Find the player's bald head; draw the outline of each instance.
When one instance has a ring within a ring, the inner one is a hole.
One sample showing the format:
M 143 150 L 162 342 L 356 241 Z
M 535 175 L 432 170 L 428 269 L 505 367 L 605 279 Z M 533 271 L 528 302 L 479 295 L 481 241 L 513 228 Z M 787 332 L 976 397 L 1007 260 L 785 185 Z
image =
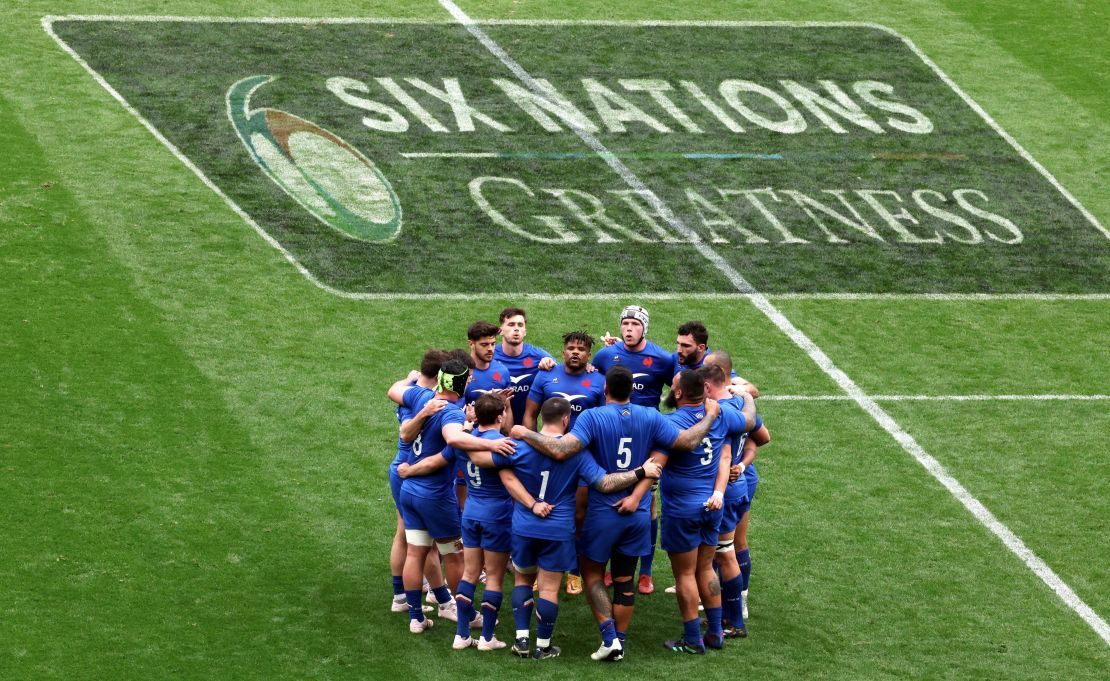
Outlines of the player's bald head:
M 730 355 L 725 351 L 721 350 L 717 350 L 706 355 L 703 364 L 716 366 L 720 368 L 726 376 L 731 376 L 733 369 L 733 364 Z

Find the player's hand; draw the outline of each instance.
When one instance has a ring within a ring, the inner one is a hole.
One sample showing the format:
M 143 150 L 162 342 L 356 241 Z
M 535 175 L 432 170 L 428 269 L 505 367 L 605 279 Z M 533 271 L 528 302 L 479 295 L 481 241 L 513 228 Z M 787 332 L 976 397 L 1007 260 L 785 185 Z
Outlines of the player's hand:
M 647 478 L 656 479 L 660 477 L 662 470 L 662 466 L 656 462 L 651 460 L 646 460 L 642 466 Z
M 545 357 L 539 362 L 538 366 L 539 370 L 548 371 L 555 367 L 556 361 L 551 357 Z
M 637 511 L 640 503 L 640 499 L 630 495 L 611 505 L 617 510 L 618 514 L 625 515 L 631 514 Z
M 714 419 L 720 414 L 720 405 L 716 400 L 709 398 L 705 400 L 705 409 L 706 417 L 710 419 Z
M 739 465 L 731 465 L 730 469 L 728 481 L 731 483 L 736 482 L 741 477 L 742 471 Z
M 514 392 L 513 388 L 509 387 L 500 390 L 495 393 L 498 396 L 504 401 L 508 403 L 512 397 Z
M 410 467 L 407 462 L 402 462 L 404 463 L 399 464 L 396 470 L 397 470 L 398 476 L 404 479 L 408 477 L 408 471 Z
M 544 501 L 539 501 L 534 504 L 531 510 L 534 515 L 541 518 L 547 518 L 553 509 L 553 506 Z
M 506 456 L 512 456 L 515 452 L 515 442 L 508 438 L 500 438 L 500 439 L 492 441 L 489 451 Z
M 619 338 L 611 336 L 608 331 L 607 331 L 601 339 L 605 346 L 612 346 L 618 342 Z
M 589 373 L 597 373 L 598 371 L 597 367 L 596 367 L 591 363 L 587 363 L 586 368 L 586 372 Z
M 702 504 L 707 511 L 715 511 L 723 508 L 723 493 L 715 492 Z
M 422 374 L 417 370 L 413 370 L 408 373 L 407 378 L 409 382 L 415 383 Z
M 424 405 L 420 413 L 425 417 L 429 417 L 440 411 L 446 407 L 448 403 L 446 400 L 440 399 L 432 399 Z
M 510 432 L 510 437 L 520 440 L 524 439 L 527 434 L 531 431 L 524 426 L 519 424 L 513 426 Z
M 758 396 L 758 392 L 751 384 L 743 383 L 736 384 L 731 384 L 726 388 L 733 396 L 742 398 L 746 395 L 750 396 L 753 400 Z

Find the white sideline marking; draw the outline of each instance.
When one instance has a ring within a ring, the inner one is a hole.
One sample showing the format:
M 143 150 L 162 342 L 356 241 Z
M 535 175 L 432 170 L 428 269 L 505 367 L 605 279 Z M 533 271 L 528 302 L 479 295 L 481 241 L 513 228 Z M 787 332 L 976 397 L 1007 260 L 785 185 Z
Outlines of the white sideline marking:
M 1081 599 L 1046 563 L 1032 552 L 1017 535 L 1002 523 L 934 458 L 884 410 L 843 372 L 830 359 L 818 346 L 796 327 L 763 295 L 757 292 L 746 279 L 705 242 L 700 241 L 692 244 L 705 257 L 741 292 L 750 294 L 749 301 L 795 343 L 861 407 L 869 414 L 912 456 L 973 514 L 975 518 L 993 533 L 1071 608 L 1079 614 L 1109 646 L 1110 626 Z M 664 220 L 680 233 L 689 237 L 693 233 L 670 208 L 593 135 L 588 131 L 570 123 L 571 130 L 621 177 L 629 187 L 647 197 Z M 485 33 L 480 27 L 451 0 L 439 0 L 440 4 L 492 54 L 500 60 L 522 83 L 539 96 L 546 97 L 545 92 L 526 70 Z
M 1110 401 L 1110 394 L 1003 394 L 999 395 L 974 394 L 970 395 L 870 395 L 871 399 L 877 402 L 900 402 L 909 401 L 938 402 L 952 401 L 958 402 L 1001 401 Z M 853 397 L 846 394 L 834 395 L 763 395 L 758 399 L 762 401 L 852 401 Z

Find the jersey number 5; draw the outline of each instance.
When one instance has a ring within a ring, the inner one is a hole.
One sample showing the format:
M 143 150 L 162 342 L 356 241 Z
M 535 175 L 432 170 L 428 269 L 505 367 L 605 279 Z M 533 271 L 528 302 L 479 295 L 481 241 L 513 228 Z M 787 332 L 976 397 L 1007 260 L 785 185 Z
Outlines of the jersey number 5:
M 627 469 L 630 464 L 632 456 L 632 451 L 630 447 L 632 441 L 632 437 L 622 437 L 618 444 L 618 456 L 616 462 L 617 468 L 623 469 Z

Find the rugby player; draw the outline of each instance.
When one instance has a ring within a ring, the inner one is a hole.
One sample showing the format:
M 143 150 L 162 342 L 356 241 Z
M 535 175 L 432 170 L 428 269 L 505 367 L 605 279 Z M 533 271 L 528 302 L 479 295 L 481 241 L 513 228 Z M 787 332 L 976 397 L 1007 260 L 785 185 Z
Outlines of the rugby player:
M 390 554 L 390 563 L 393 593 L 391 612 L 408 612 L 408 605 L 405 598 L 402 574 L 407 548 L 400 508 L 401 477 L 397 473 L 397 467 L 408 460 L 412 443 L 398 437 L 397 453 L 389 467 L 389 481 L 391 494 L 395 504 L 397 521 Z M 411 410 L 403 405 L 403 393 L 412 387 L 421 390 L 417 403 L 421 400 L 430 401 L 434 394 L 434 389 L 439 369 L 447 354 L 440 349 L 428 349 L 422 359 L 419 371 L 413 371 L 405 378 L 393 384 L 388 392 L 389 397 L 397 404 L 396 413 L 399 424 L 403 424 L 412 417 Z M 425 579 L 430 589 L 441 586 L 444 582 L 437 552 L 431 551 L 427 558 L 424 571 Z M 431 611 L 431 606 L 424 606 L 425 611 Z M 442 407 L 433 406 L 434 411 Z
M 544 659 L 558 656 L 561 651 L 551 641 L 558 613 L 558 593 L 563 573 L 576 564 L 573 503 L 579 480 L 583 480 L 593 489 L 607 494 L 630 487 L 643 480 L 658 477 L 659 466 L 650 462 L 635 468 L 607 474 L 590 455 L 554 458 L 544 455 L 525 442 L 520 442 L 512 458 L 499 455 L 492 456 L 492 463 L 499 468 L 502 480 L 517 503 L 513 515 L 512 560 L 516 576 L 512 598 L 516 635 L 513 651 L 517 656 Z M 546 441 L 560 442 L 569 422 L 570 402 L 554 396 L 541 405 L 542 430 L 539 434 L 520 427 L 514 429 Z M 537 572 L 539 597 L 534 604 L 538 622 L 535 651 L 529 651 L 530 624 L 533 607 L 533 577 Z
M 709 334 L 704 324 L 699 321 L 691 320 L 679 326 L 677 330 L 676 347 L 674 358 L 676 372 L 684 368 L 697 369 L 702 366 L 706 358 L 712 351 L 708 346 Z M 755 386 L 745 379 L 739 376 L 734 371 L 729 374 L 731 384 L 737 385 L 742 390 L 750 394 L 753 398 L 757 398 L 759 394 Z
M 723 501 L 722 516 L 715 556 L 715 561 L 719 569 L 723 618 L 729 625 L 724 631 L 725 638 L 742 637 L 747 636 L 742 609 L 742 575 L 737 560 L 734 543 L 736 528 L 748 505 L 748 485 L 740 476 L 744 466 L 745 447 L 749 433 L 762 427 L 761 419 L 756 413 L 754 427 L 747 428 L 746 400 L 751 401 L 750 396 L 734 397 L 727 389 L 728 379 L 720 367 L 714 364 L 707 364 L 696 371 L 705 380 L 706 394 L 720 403 L 722 414 L 729 426 L 728 438 L 729 448 L 722 451 L 731 453 L 729 482 L 726 487 Z
M 664 646 L 675 652 L 704 654 L 707 646 L 720 648 L 724 646 L 720 583 L 713 569 L 713 559 L 718 542 L 724 497 L 731 461 L 728 418 L 714 418 L 701 447 L 692 452 L 658 451 L 651 456 L 665 464 L 664 474 L 660 481 L 662 505 L 662 524 L 661 543 L 670 558 L 684 630 L 682 637 L 664 642 Z M 707 421 L 705 382 L 696 372 L 686 369 L 674 377 L 669 398 L 677 409 L 666 416 L 676 426 L 689 426 Z M 754 405 L 747 399 L 743 420 L 735 430 L 747 432 L 754 425 Z M 708 620 L 708 633 L 702 638 L 698 614 L 699 596 Z
M 526 409 L 527 397 L 536 375 L 540 370 L 548 370 L 555 366 L 555 359 L 543 349 L 524 342 L 527 332 L 526 312 L 518 307 L 507 307 L 499 315 L 501 342 L 495 346 L 493 359 L 504 365 L 508 370 L 513 394 L 510 402 L 513 416 L 513 423 L 523 423 Z
M 572 410 L 570 423 L 572 428 L 578 415 L 584 410 L 605 404 L 604 377 L 595 372 L 590 372 L 591 366 L 589 361 L 594 339 L 584 332 L 574 331 L 563 335 L 563 364 L 542 372 L 536 377 L 528 396 L 523 425 L 530 430 L 536 430 L 537 415 L 542 402 L 551 397 L 561 397 L 570 401 Z M 575 519 L 576 530 L 580 530 L 586 511 L 587 492 L 585 487 L 580 487 L 577 494 Z M 576 567 L 567 576 L 565 589 L 568 595 L 582 594 L 583 586 L 579 571 Z
M 433 625 L 424 616 L 420 602 L 422 571 L 427 555 L 434 543 L 443 557 L 448 585 L 435 590 L 435 597 L 440 606 L 440 614 L 447 619 L 457 619 L 454 602 L 447 587 L 456 588 L 462 572 L 459 540 L 461 532 L 458 504 L 454 492 L 456 449 L 470 451 L 491 450 L 510 455 L 516 445 L 506 438 L 490 441 L 463 432 L 464 417 L 461 402 L 470 374 L 470 368 L 461 359 L 453 358 L 445 362 L 438 372 L 435 397 L 445 402 L 441 409 L 427 418 L 412 446 L 408 465 L 398 466 L 398 474 L 404 479 L 400 497 L 408 549 L 403 574 L 406 599 L 409 605 L 411 633 L 421 633 Z M 407 477 L 408 467 L 420 462 L 424 457 L 439 457 L 442 461 L 431 474 Z M 414 397 L 411 390 L 405 393 L 406 407 Z
M 589 511 L 582 529 L 582 566 L 590 602 L 602 636 L 602 647 L 591 656 L 595 659 L 621 659 L 633 608 L 632 579 L 637 558 L 647 546 L 650 523 L 646 498 L 652 482 L 643 480 L 630 495 L 601 494 L 591 490 L 589 496 Z M 516 426 L 511 433 L 542 453 L 560 460 L 572 458 L 588 446 L 598 465 L 611 474 L 641 466 L 653 448 L 669 448 L 676 451 L 688 451 L 697 446 L 709 431 L 719 409 L 714 401 L 706 402 L 707 418 L 680 431 L 655 409 L 629 403 L 634 379 L 627 367 L 615 366 L 606 375 L 605 391 L 608 404 L 583 412 L 568 435 L 557 439 Z M 605 562 L 612 560 L 615 597 L 611 600 L 602 581 Z
M 611 337 L 606 336 L 607 347 L 602 349 L 595 355 L 594 364 L 600 371 L 607 372 L 611 366 L 620 365 L 628 368 L 634 373 L 632 403 L 658 409 L 663 387 L 670 382 L 677 370 L 674 356 L 658 345 L 646 339 L 649 326 L 649 314 L 642 306 L 626 306 L 619 315 L 620 341 L 611 341 Z M 640 557 L 640 572 L 638 591 L 643 594 L 651 594 L 654 590 L 652 572 L 658 529 L 657 509 L 651 496 L 651 519 L 649 552 Z
M 466 483 L 469 489 L 468 502 L 462 513 L 463 573 L 456 591 L 457 615 L 457 630 L 452 646 L 456 650 L 477 646 L 479 650 L 490 651 L 503 648 L 507 645 L 494 637 L 494 629 L 502 600 L 501 589 L 510 555 L 512 500 L 494 469 L 479 467 L 468 457 L 465 463 Z M 474 406 L 477 437 L 490 440 L 500 439 L 500 427 L 504 412 L 504 401 L 498 396 L 487 394 L 479 397 Z M 444 457 L 429 457 L 407 468 L 406 476 L 425 475 L 446 464 Z M 483 596 L 481 617 L 477 617 L 473 604 L 478 581 L 483 568 L 488 576 Z M 482 636 L 477 641 L 470 637 L 469 628 L 478 622 L 482 623 Z
M 743 618 L 748 619 L 748 590 L 752 566 L 748 541 L 748 530 L 751 506 L 758 484 L 758 473 L 754 465 L 757 448 L 770 442 L 770 433 L 762 423 L 751 435 L 744 445 L 745 451 L 741 461 L 737 468 L 747 486 L 748 498 L 740 510 L 740 519 L 736 528 L 734 546 L 742 579 L 741 604 Z M 715 351 L 708 354 L 705 363 L 717 365 L 727 374 L 732 374 L 732 359 L 726 351 Z M 732 385 L 729 391 L 736 391 L 738 386 Z

